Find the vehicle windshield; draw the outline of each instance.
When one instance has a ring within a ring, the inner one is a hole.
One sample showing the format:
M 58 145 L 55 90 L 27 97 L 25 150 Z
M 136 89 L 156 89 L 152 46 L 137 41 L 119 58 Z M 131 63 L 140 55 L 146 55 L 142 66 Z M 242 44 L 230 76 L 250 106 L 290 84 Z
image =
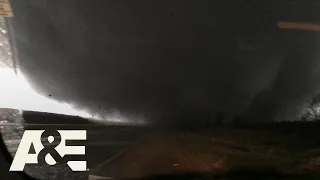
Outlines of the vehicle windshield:
M 0 2 L 0 133 L 13 159 L 10 171 L 22 171 L 37 179 L 55 180 L 66 179 L 202 179 L 304 179 L 320 177 L 320 142 L 317 138 L 320 134 L 320 18 L 319 3 L 315 1 L 306 2 L 297 0 L 260 2 L 252 0 L 237 1 L 195 0 L 103 0 L 88 1 L 71 0 L 12 0 Z

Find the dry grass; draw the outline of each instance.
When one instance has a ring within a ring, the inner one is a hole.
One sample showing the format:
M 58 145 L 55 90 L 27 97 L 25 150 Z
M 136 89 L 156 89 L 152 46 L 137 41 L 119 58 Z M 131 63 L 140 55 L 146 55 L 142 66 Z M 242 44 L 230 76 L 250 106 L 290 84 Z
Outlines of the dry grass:
M 205 162 L 209 159 L 215 160 L 222 159 L 217 161 L 220 167 L 222 167 L 221 163 L 223 162 L 225 171 L 226 170 L 239 167 L 272 167 L 280 171 L 291 174 L 300 173 L 320 173 L 320 147 L 314 146 L 307 146 L 304 140 L 293 135 L 262 131 L 256 131 L 233 129 L 220 130 L 218 131 L 208 131 L 201 133 L 194 134 L 194 141 L 186 146 L 190 151 L 200 157 L 205 157 L 203 161 Z M 212 163 L 215 165 L 216 168 L 216 163 Z
M 305 146 L 301 148 L 304 144 L 297 137 L 283 134 L 278 134 L 270 132 L 255 131 L 231 129 L 204 132 L 198 133 L 184 132 L 168 134 L 153 137 L 133 148 L 124 155 L 114 160 L 103 167 L 102 175 L 116 177 L 140 177 L 158 174 L 169 174 L 183 172 L 196 172 L 201 173 L 205 172 L 216 173 L 223 173 L 240 169 L 245 169 L 248 171 L 262 173 L 275 173 L 279 172 L 291 175 L 302 173 L 320 172 L 320 149 L 313 146 Z

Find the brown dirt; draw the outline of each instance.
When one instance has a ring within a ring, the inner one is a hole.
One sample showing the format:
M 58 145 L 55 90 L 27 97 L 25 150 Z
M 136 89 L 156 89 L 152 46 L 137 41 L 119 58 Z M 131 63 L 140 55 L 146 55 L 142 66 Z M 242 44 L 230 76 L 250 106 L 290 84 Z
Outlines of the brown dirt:
M 213 172 L 211 173 L 225 172 L 233 168 L 240 167 L 250 167 L 254 168 L 265 167 L 270 167 L 288 173 L 302 172 L 297 170 L 302 168 L 315 171 L 319 171 L 319 165 L 318 160 L 305 159 L 304 163 L 296 164 L 293 162 L 297 162 L 296 155 L 292 155 L 284 146 L 274 145 L 263 145 L 263 141 L 258 143 L 254 141 L 239 137 L 233 139 L 227 136 L 219 135 L 211 136 L 188 133 L 176 133 L 152 137 L 145 141 L 131 148 L 125 153 L 113 159 L 99 168 L 92 171 L 92 174 L 102 176 L 117 178 L 137 178 L 162 174 L 171 174 L 187 172 Z

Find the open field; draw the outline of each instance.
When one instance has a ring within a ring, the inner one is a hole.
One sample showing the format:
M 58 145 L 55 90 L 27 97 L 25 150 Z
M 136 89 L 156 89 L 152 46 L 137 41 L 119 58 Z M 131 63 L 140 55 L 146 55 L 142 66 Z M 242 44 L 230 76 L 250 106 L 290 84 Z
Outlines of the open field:
M 320 147 L 316 143 L 310 144 L 311 141 L 303 141 L 300 136 L 288 133 L 282 133 L 263 130 L 253 130 L 234 128 L 216 128 L 213 130 L 205 130 L 198 132 L 184 131 L 158 134 L 136 145 L 122 154 L 113 159 L 101 164 L 98 168 L 93 169 L 90 173 L 95 175 L 114 178 L 138 178 L 159 175 L 194 173 L 206 174 L 212 177 L 229 177 L 230 173 L 240 178 L 260 178 L 270 176 L 271 179 L 277 178 L 304 179 L 319 179 L 317 173 L 320 172 Z M 312 140 L 316 141 L 316 137 Z
M 147 127 L 137 127 L 113 125 L 99 125 L 80 118 L 48 114 L 29 113 L 24 115 L 24 123 L 7 121 L 3 123 L 1 131 L 10 152 L 14 154 L 19 143 L 23 129 L 87 129 L 88 138 L 84 145 L 86 145 L 86 157 L 88 164 L 88 171 L 83 173 L 72 172 L 65 164 L 51 167 L 42 164 L 36 165 L 27 165 L 26 172 L 32 176 L 41 179 L 66 179 L 71 178 L 88 179 L 88 175 L 92 175 L 115 178 L 141 179 L 143 177 L 149 177 L 157 175 L 164 175 L 166 180 L 168 175 L 176 175 L 176 179 L 182 179 L 186 177 L 205 177 L 205 179 L 255 179 L 263 178 L 276 179 L 319 179 L 320 167 L 320 130 L 320 125 L 319 121 L 311 122 L 290 122 L 261 124 L 245 124 L 199 127 L 178 129 Z

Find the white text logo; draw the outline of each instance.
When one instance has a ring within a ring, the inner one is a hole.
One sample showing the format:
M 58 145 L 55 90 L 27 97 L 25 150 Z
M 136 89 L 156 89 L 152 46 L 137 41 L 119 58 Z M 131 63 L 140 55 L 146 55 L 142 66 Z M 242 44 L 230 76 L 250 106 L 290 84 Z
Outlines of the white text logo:
M 66 141 L 71 143 L 78 140 L 86 140 L 86 130 L 25 130 L 22 138 L 12 163 L 9 171 L 23 171 L 25 164 L 40 164 L 45 163 L 49 165 L 54 165 L 58 163 L 65 163 L 74 171 L 87 171 L 86 165 L 87 165 L 86 161 L 82 160 L 72 160 L 67 161 L 65 156 L 76 155 L 85 155 L 85 146 L 76 146 L 66 145 Z M 29 153 L 31 147 L 32 145 L 35 153 Z M 72 156 L 72 159 L 79 157 L 83 159 L 84 156 Z

